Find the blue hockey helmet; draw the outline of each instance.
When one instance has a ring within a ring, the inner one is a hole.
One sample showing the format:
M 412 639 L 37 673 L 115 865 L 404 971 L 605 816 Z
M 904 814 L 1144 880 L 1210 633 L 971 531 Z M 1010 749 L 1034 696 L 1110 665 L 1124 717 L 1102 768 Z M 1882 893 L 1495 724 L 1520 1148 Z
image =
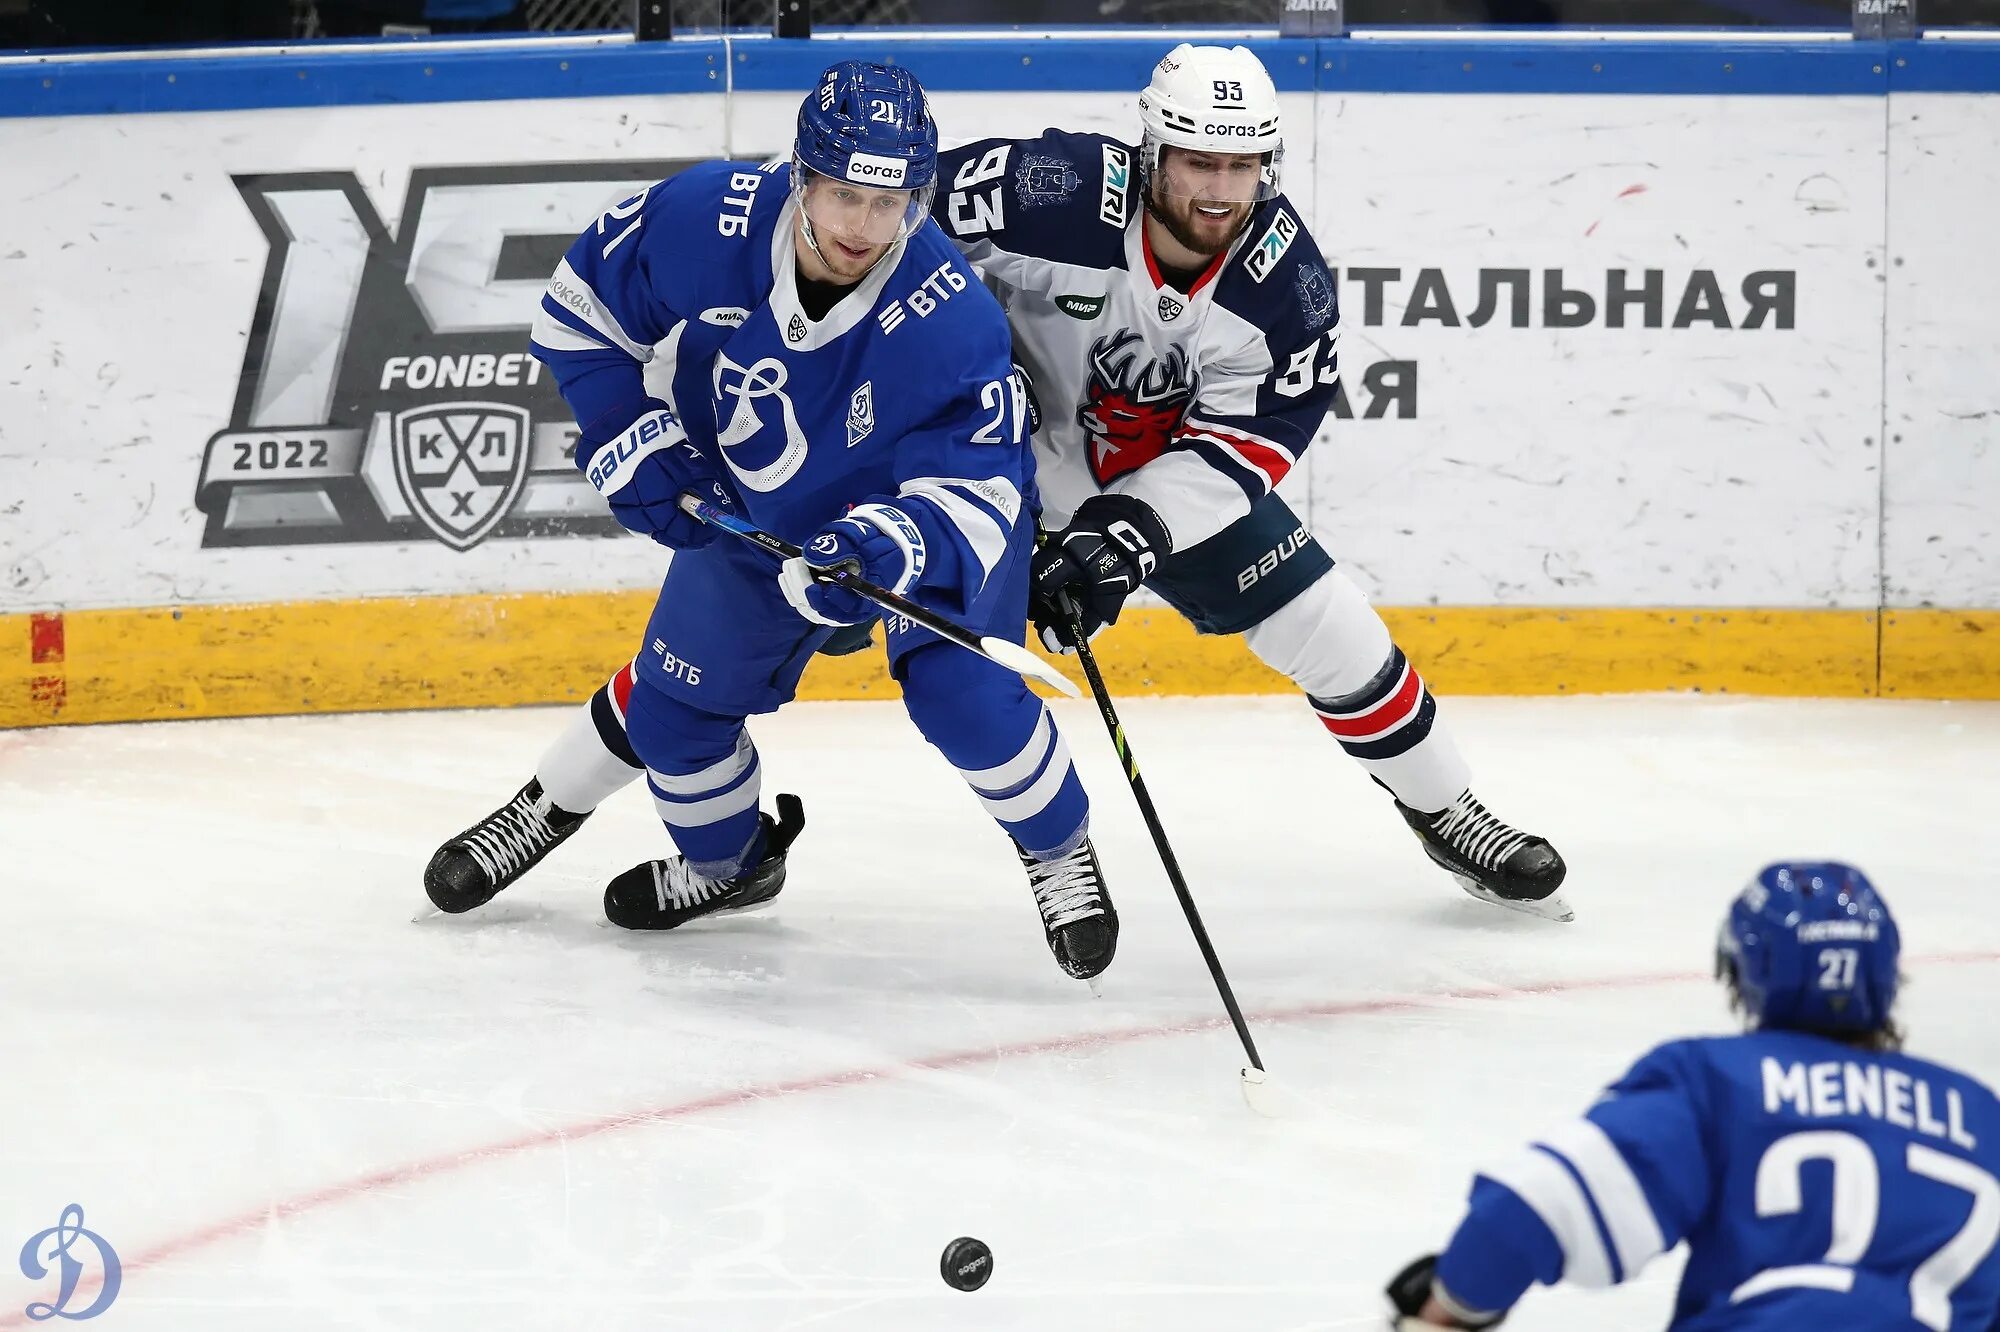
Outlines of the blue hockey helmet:
M 1866 1032 L 1888 1027 L 1898 985 L 1899 931 L 1886 906 L 1862 871 L 1841 862 L 1786 862 L 1767 865 L 1736 899 L 1721 927 L 1716 965 L 1751 1022 L 1758 1028 Z
M 792 188 L 807 209 L 808 241 L 814 224 L 826 225 L 836 204 L 845 205 L 853 234 L 880 245 L 907 238 L 928 218 L 936 184 L 938 135 L 925 92 L 906 68 L 844 60 L 828 67 L 800 106 L 794 150 Z M 823 192 L 854 197 L 816 201 L 813 177 L 825 178 L 823 185 L 851 187 Z

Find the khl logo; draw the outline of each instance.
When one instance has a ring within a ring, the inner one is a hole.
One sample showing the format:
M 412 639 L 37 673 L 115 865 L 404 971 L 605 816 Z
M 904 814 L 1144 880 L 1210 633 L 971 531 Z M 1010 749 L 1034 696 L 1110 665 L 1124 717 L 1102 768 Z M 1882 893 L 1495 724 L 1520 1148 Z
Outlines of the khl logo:
M 46 1278 L 53 1267 L 59 1283 L 54 1302 L 33 1302 L 25 1307 L 26 1317 L 37 1322 L 56 1317 L 72 1320 L 90 1319 L 106 1311 L 117 1298 L 121 1283 L 121 1264 L 111 1246 L 100 1236 L 85 1228 L 81 1205 L 73 1203 L 64 1209 L 57 1225 L 30 1236 L 20 1253 L 19 1268 L 31 1281 Z M 101 1283 L 91 1304 L 77 1311 L 68 1308 L 93 1260 L 101 1269 Z M 92 1256 L 79 1256 L 79 1245 L 87 1245 Z

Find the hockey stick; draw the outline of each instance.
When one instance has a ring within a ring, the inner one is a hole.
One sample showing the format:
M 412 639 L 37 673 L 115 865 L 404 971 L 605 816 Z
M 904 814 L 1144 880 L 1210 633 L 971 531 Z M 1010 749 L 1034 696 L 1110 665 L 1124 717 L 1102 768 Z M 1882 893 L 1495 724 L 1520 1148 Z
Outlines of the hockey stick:
M 1240 1071 L 1240 1086 L 1246 1101 L 1254 1111 L 1267 1117 L 1279 1117 L 1277 1102 L 1267 1084 L 1265 1070 L 1236 999 L 1211 942 L 1155 808 L 1085 634 L 1078 609 L 1066 592 L 1060 599 L 1065 616 L 1064 631 L 1077 656 L 1121 762 L 1130 787 L 1209 972 L 1250 1064 Z
M 951 642 L 983 656 L 1012 671 L 1046 684 L 1071 698 L 1081 697 L 1075 685 L 1024 647 L 996 637 L 979 635 L 901 596 L 864 579 L 848 568 L 814 569 L 814 580 L 841 586 Z M 679 504 L 684 512 L 779 557 L 788 559 L 800 556 L 802 549 L 690 494 L 682 494 Z

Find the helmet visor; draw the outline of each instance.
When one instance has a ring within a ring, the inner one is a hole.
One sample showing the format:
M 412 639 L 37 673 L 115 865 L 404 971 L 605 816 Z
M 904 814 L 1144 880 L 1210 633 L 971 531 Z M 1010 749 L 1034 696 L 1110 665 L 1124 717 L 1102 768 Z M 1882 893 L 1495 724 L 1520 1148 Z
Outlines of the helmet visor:
M 815 236 L 831 238 L 853 246 L 891 245 L 912 235 L 929 216 L 935 184 L 915 189 L 889 189 L 833 178 L 795 162 L 793 176 L 794 190 Z
M 1159 196 L 1220 205 L 1263 202 L 1275 196 L 1282 157 L 1282 146 L 1269 153 L 1229 153 L 1161 144 L 1157 151 L 1157 163 L 1151 171 L 1151 187 Z

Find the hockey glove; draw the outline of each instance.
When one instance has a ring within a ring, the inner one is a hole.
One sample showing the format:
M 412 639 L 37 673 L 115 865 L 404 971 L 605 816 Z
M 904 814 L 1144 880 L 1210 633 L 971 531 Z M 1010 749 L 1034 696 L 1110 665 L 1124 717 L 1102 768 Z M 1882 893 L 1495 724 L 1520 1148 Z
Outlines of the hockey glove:
M 1499 1326 L 1505 1314 L 1477 1314 L 1461 1309 L 1436 1285 L 1435 1274 L 1438 1256 L 1430 1253 L 1412 1261 L 1389 1282 L 1386 1292 L 1397 1315 L 1389 1326 L 1396 1332 L 1415 1332 L 1436 1327 L 1468 1329 L 1487 1329 Z M 1446 1321 L 1423 1317 L 1423 1311 L 1434 1298 Z
M 1042 643 L 1053 652 L 1074 652 L 1065 630 L 1067 615 L 1061 600 L 1066 595 L 1079 611 L 1086 639 L 1118 619 L 1124 602 L 1155 569 L 1160 558 L 1171 552 L 1171 541 L 1163 522 L 1145 502 L 1120 493 L 1104 493 L 1085 500 L 1067 527 L 1049 536 L 1032 560 L 1030 612 Z
M 648 409 L 623 432 L 598 444 L 585 458 L 579 450 L 580 466 L 593 487 L 606 499 L 613 517 L 626 529 L 677 550 L 694 550 L 708 545 L 718 535 L 715 529 L 679 509 L 679 497 L 687 491 L 723 509 L 733 509 L 733 502 L 708 457 L 689 440 L 676 415 L 664 403 L 649 398 Z
M 905 511 L 883 501 L 869 501 L 852 507 L 845 516 L 823 527 L 806 543 L 801 556 L 790 558 L 780 569 L 779 580 L 787 600 L 805 618 L 821 625 L 839 626 L 859 623 L 879 613 L 873 602 L 840 585 L 817 580 L 816 572 L 845 568 L 891 592 L 907 596 L 917 587 L 926 566 L 926 548 L 921 529 Z
M 1026 420 L 1027 432 L 1030 437 L 1040 432 L 1042 420 L 1042 411 L 1033 381 L 1024 367 L 1015 361 L 1010 368 L 1021 386 L 1026 409 Z

